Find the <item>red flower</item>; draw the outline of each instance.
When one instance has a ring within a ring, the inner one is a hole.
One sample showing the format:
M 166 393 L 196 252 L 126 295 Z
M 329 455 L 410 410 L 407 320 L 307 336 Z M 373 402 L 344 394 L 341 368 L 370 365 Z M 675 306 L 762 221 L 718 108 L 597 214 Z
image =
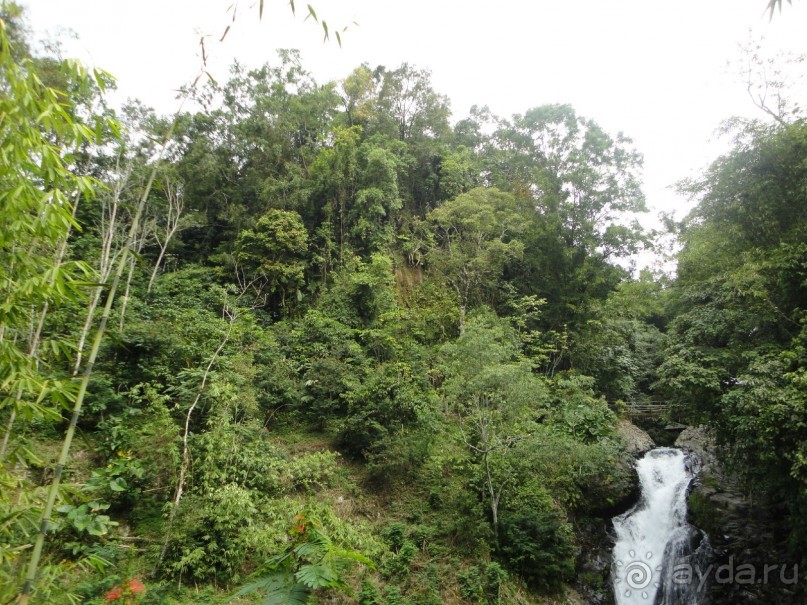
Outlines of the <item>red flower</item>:
M 105 594 L 104 599 L 107 602 L 117 601 L 122 598 L 121 603 L 127 605 L 139 602 L 141 596 L 146 593 L 146 588 L 139 578 L 132 578 L 111 589 Z
M 115 601 L 119 599 L 123 596 L 123 589 L 119 586 L 118 586 L 111 589 L 105 594 L 104 599 L 105 601 L 110 602 Z
M 144 584 L 137 578 L 131 578 L 127 583 L 128 588 L 132 595 L 145 593 L 146 588 Z

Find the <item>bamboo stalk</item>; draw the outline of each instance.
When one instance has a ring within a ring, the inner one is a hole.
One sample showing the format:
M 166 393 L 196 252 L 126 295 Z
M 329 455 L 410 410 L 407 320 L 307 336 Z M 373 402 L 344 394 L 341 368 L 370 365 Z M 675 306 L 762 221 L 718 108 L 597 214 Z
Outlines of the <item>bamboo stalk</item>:
M 57 463 L 54 468 L 54 474 L 40 522 L 39 529 L 22 589 L 18 601 L 18 605 L 27 605 L 32 595 L 46 535 L 57 496 L 62 474 L 65 466 L 94 366 L 105 332 L 107 323 L 115 300 L 116 292 L 129 256 L 130 248 L 139 227 L 139 223 L 157 172 L 157 163 L 162 158 L 158 157 L 152 170 L 148 181 L 138 204 L 128 235 L 126 244 L 119 259 L 117 269 L 109 289 L 98 328 L 95 334 L 91 351 L 86 363 L 70 422 Z M 175 120 L 166 137 L 166 143 L 172 136 Z
M 32 330 L 29 336 L 29 355 L 34 361 L 37 366 L 39 362 L 38 358 L 39 348 L 41 341 L 41 336 L 47 316 L 49 308 L 49 301 L 45 300 L 40 311 L 38 320 L 35 327 L 32 326 Z M 13 429 L 17 413 L 17 407 L 22 398 L 22 386 L 18 387 L 16 395 L 0 448 L 0 461 L 4 460 L 7 448 Z M 68 226 L 57 253 L 55 266 L 59 268 L 62 264 L 66 255 L 68 240 L 72 231 L 72 226 Z M 76 195 L 76 200 L 73 205 L 72 216 L 75 219 L 77 212 L 79 198 Z M 48 285 L 52 288 L 55 277 L 55 273 Z

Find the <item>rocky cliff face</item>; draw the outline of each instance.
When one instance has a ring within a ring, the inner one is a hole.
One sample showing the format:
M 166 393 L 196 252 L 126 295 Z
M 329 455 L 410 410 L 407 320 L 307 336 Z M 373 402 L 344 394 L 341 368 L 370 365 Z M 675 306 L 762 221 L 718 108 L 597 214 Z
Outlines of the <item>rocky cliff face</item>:
M 798 585 L 798 573 L 787 559 L 786 550 L 778 531 L 782 515 L 776 504 L 754 497 L 741 488 L 739 481 L 721 461 L 725 459 L 725 454 L 704 427 L 690 427 L 682 432 L 675 445 L 693 452 L 701 461 L 700 475 L 694 484 L 689 499 L 689 510 L 692 523 L 706 531 L 714 549 L 714 556 L 710 567 L 699 572 L 709 579 L 709 604 L 714 605 L 801 605 L 805 602 L 804 587 Z

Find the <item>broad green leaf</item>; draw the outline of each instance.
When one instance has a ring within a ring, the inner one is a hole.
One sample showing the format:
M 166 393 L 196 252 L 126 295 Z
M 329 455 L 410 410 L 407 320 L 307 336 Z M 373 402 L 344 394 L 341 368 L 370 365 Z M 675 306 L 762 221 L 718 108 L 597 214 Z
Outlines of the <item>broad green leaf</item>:
M 296 584 L 270 592 L 264 602 L 264 605 L 306 605 L 309 601 L 311 590 L 302 584 Z
M 302 565 L 295 575 L 297 580 L 309 588 L 314 589 L 334 586 L 339 582 L 339 577 L 336 571 L 331 566 L 321 563 L 316 564 L 310 564 Z

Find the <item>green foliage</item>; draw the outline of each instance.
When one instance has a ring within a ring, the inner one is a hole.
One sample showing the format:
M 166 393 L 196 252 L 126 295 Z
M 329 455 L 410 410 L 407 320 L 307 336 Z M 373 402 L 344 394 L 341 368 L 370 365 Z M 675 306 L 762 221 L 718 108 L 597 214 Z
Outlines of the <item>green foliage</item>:
M 532 480 L 526 482 L 514 495 L 501 513 L 501 551 L 510 566 L 521 574 L 530 584 L 542 590 L 557 590 L 564 581 L 570 579 L 574 571 L 574 551 L 572 530 L 563 513 L 554 502 L 546 488 L 536 481 Z
M 524 244 L 518 237 L 526 227 L 526 220 L 519 211 L 515 198 L 509 194 L 492 188 L 488 189 L 479 187 L 467 192 L 431 211 L 428 218 L 434 229 L 439 246 L 429 253 L 429 262 L 432 269 L 442 276 L 456 293 L 462 314 L 474 303 L 488 302 L 483 294 L 494 291 L 505 269 L 523 256 Z
M 17 4 L 3 2 L 0 23 L 0 135 L 0 289 L 0 416 L 4 424 L 0 453 L 0 601 L 12 601 L 19 590 L 24 560 L 31 556 L 34 569 L 39 571 L 38 598 L 48 600 L 60 591 L 54 583 L 70 566 L 91 568 L 101 561 L 94 557 L 79 559 L 78 563 L 63 561 L 59 549 L 40 566 L 41 547 L 32 549 L 39 527 L 35 520 L 62 495 L 54 491 L 47 501 L 43 490 L 28 479 L 28 464 L 42 462 L 17 437 L 19 425 L 60 419 L 62 410 L 74 402 L 79 385 L 70 379 L 62 365 L 72 356 L 76 343 L 61 329 L 47 329 L 48 312 L 82 301 L 82 286 L 95 275 L 87 262 L 67 257 L 67 241 L 72 231 L 80 228 L 73 213 L 77 204 L 91 201 L 100 185 L 97 180 L 78 172 L 78 157 L 117 136 L 118 123 L 94 111 L 109 77 L 102 71 L 90 72 L 75 61 L 40 60 L 30 56 Z M 86 520 L 87 511 L 70 511 L 80 531 L 101 532 L 103 524 Z
M 143 482 L 158 493 L 167 488 L 174 482 L 180 465 L 179 436 L 173 419 L 167 406 L 168 402 L 167 397 L 160 395 L 153 385 L 137 385 L 133 394 L 134 404 L 140 400 L 145 403 L 145 408 L 139 418 L 135 429 L 123 447 L 128 456 L 137 461 L 142 473 Z M 176 435 L 173 439 L 169 437 L 172 433 Z
M 520 443 L 513 453 L 513 468 L 519 479 L 514 485 L 518 486 L 525 477 L 534 477 L 551 492 L 555 500 L 571 513 L 577 515 L 594 515 L 612 510 L 614 506 L 631 494 L 633 489 L 633 461 L 613 440 L 601 440 L 586 444 L 579 440 L 570 438 L 568 430 L 563 425 L 542 427 Z
M 203 495 L 189 495 L 182 500 L 169 541 L 169 546 L 163 570 L 197 581 L 215 580 L 226 584 L 238 581 L 242 574 L 242 567 L 247 559 L 267 554 L 280 537 L 262 526 L 256 497 L 251 491 L 234 483 L 229 483 L 215 487 Z
M 142 478 L 145 471 L 140 461 L 134 458 L 126 450 L 118 450 L 115 456 L 111 458 L 107 465 L 100 469 L 93 470 L 91 476 L 87 482 L 87 489 L 97 494 L 101 494 L 111 501 L 123 493 L 132 490 Z
M 509 573 L 518 573 L 540 588 L 553 590 L 571 575 L 572 516 L 598 514 L 625 495 L 631 470 L 611 435 L 614 419 L 603 398 L 645 393 L 654 379 L 665 298 L 649 278 L 616 286 L 627 275 L 609 260 L 638 248 L 644 236 L 623 214 L 643 209 L 636 172 L 641 160 L 625 137 L 613 137 L 566 106 L 545 106 L 505 120 L 478 109 L 450 130 L 448 100 L 433 89 L 428 71 L 405 64 L 393 69 L 360 67 L 339 84 L 318 85 L 304 69 L 296 51 L 281 51 L 276 62 L 251 71 L 234 65 L 229 81 L 189 90 L 198 110 L 178 117 L 157 183 L 175 183 L 189 217 L 167 247 L 158 232 L 170 192 L 159 192 L 149 206 L 125 301 L 114 308 L 119 328 L 101 350 L 81 424 L 87 451 L 69 477 L 84 483 L 62 511 L 58 545 L 45 553 L 56 564 L 64 550 L 108 556 L 113 569 L 104 577 L 64 561 L 42 573 L 40 600 L 56 602 L 47 582 L 67 569 L 85 601 L 157 566 L 165 585 L 149 589 L 143 603 L 220 602 L 220 590 L 254 577 L 238 596 L 276 603 L 347 599 L 362 581 L 360 603 L 434 605 L 457 592 L 473 603 L 527 602 L 512 589 Z M 0 187 L 4 210 L 0 223 L 0 420 L 22 416 L 24 429 L 13 433 L 0 464 L 0 547 L 0 602 L 14 597 L 15 572 L 34 532 L 41 491 L 29 480 L 33 448 L 51 449 L 60 407 L 71 401 L 71 337 L 82 332 L 82 296 L 107 243 L 104 231 L 112 209 L 126 216 L 144 187 L 150 159 L 171 122 L 134 102 L 121 112 L 131 131 L 115 146 L 91 147 L 115 127 L 95 110 L 106 76 L 67 65 L 65 94 L 47 88 L 12 17 L 8 30 L 16 47 L 3 47 L 0 146 L 8 160 Z M 754 410 L 754 419 L 726 425 L 744 438 L 798 415 L 803 363 L 794 327 L 776 319 L 779 311 L 800 322 L 804 254 L 795 236 L 773 256 L 748 254 L 744 271 L 711 283 L 716 305 L 700 315 L 679 316 L 660 383 L 669 389 L 689 379 L 676 371 L 701 364 L 714 403 L 727 389 L 723 380 L 780 369 L 782 378 L 726 400 L 730 409 Z M 722 327 L 776 333 L 781 350 L 761 352 L 753 369 L 743 349 L 724 357 Z M 79 166 L 110 186 L 110 194 L 90 204 L 97 182 L 74 171 Z M 800 449 L 792 456 L 766 459 L 802 476 Z M 711 232 L 694 228 L 687 252 L 707 248 Z M 372 568 L 368 558 L 342 546 L 360 549 L 379 563 L 379 573 L 359 578 L 354 567 Z M 788 447 L 800 439 L 797 422 L 778 434 Z M 755 302 L 746 315 L 734 310 L 739 300 Z M 115 526 L 128 533 L 124 545 L 115 541 Z M 305 497 L 309 507 L 286 527 Z M 696 287 L 676 302 L 685 308 Z M 693 350 L 708 335 L 711 349 Z
M 367 470 L 369 478 L 379 484 L 396 480 L 401 481 L 414 480 L 418 477 L 431 452 L 437 438 L 434 432 L 433 416 L 430 409 L 427 418 L 420 418 L 418 423 L 412 427 L 395 427 L 387 431 L 388 435 L 383 441 L 375 443 L 375 450 L 367 455 Z M 428 394 L 429 403 L 434 398 L 432 394 Z
M 270 441 L 268 432 L 258 422 L 232 423 L 218 417 L 212 426 L 193 441 L 194 467 L 189 493 L 181 501 L 168 537 L 168 545 L 163 565 L 165 573 L 187 576 L 199 581 L 212 580 L 227 584 L 240 578 L 248 563 L 254 564 L 260 557 L 269 555 L 283 539 L 282 525 L 289 502 L 280 498 L 303 490 L 311 492 L 331 485 L 337 478 L 336 454 L 331 452 L 311 452 L 289 458 Z
M 234 597 L 246 595 L 259 591 L 266 591 L 265 605 L 295 604 L 307 604 L 310 595 L 317 591 L 327 591 L 350 592 L 343 576 L 351 565 L 359 564 L 372 568 L 373 564 L 367 557 L 358 552 L 341 548 L 324 532 L 320 521 L 309 510 L 294 516 L 294 524 L 288 532 L 288 543 L 283 552 L 269 559 L 265 565 L 265 576 L 243 587 Z
M 384 527 L 381 531 L 381 537 L 390 548 L 382 557 L 380 569 L 382 576 L 387 579 L 395 577 L 402 578 L 409 574 L 413 561 L 418 553 L 418 547 L 411 539 L 406 524 L 399 522 L 393 522 Z
M 714 263 L 723 260 L 734 264 L 740 259 L 735 255 L 756 248 L 773 248 L 784 242 L 797 243 L 805 225 L 802 211 L 803 197 L 799 192 L 807 175 L 807 169 L 803 164 L 807 142 L 804 123 L 797 122 L 788 126 L 766 126 L 756 123 L 739 124 L 735 148 L 712 165 L 701 180 L 683 183 L 682 190 L 699 198 L 699 203 L 686 220 L 684 236 L 686 245 L 681 258 L 681 270 L 698 275 L 695 256 L 706 252 L 712 262 L 702 267 L 709 273 Z
M 718 436 L 732 454 L 736 470 L 757 489 L 762 489 L 789 509 L 790 542 L 797 554 L 804 556 L 802 515 L 807 477 L 803 472 L 804 449 L 807 438 L 804 422 L 805 381 L 804 310 L 807 251 L 803 243 L 805 234 L 807 129 L 802 121 L 772 126 L 737 121 L 734 149 L 714 163 L 700 180 L 684 184 L 684 189 L 698 198 L 698 204 L 681 226 L 682 251 L 679 256 L 679 276 L 672 296 L 676 317 L 671 323 L 665 361 L 660 365 L 657 387 L 670 396 L 690 403 L 690 418 L 709 420 Z
M 593 305 L 594 315 L 578 333 L 570 354 L 572 366 L 582 372 L 595 377 L 599 389 L 609 401 L 624 400 L 635 400 L 652 390 L 657 368 L 664 361 L 663 352 L 666 337 L 660 329 L 663 323 L 665 294 L 659 282 L 653 281 L 652 276 L 646 273 L 636 281 L 624 281 L 617 287 L 603 304 Z
M 770 492 L 787 494 L 792 480 L 804 485 L 807 481 L 807 409 L 804 396 L 807 383 L 807 361 L 802 350 L 770 355 L 748 353 L 748 368 L 737 377 L 737 385 L 721 398 L 727 424 L 721 428 L 724 435 L 731 438 L 735 453 L 742 465 L 748 465 L 747 472 L 755 485 L 767 485 Z
M 693 490 L 688 497 L 687 504 L 693 518 L 699 527 L 705 531 L 713 534 L 720 531 L 725 521 L 720 511 L 710 499 L 697 490 Z
M 338 453 L 325 451 L 305 453 L 292 457 L 285 455 L 271 442 L 269 434 L 258 422 L 231 424 L 218 420 L 210 429 L 200 436 L 194 446 L 198 468 L 193 477 L 193 489 L 204 495 L 227 481 L 266 497 L 273 497 L 301 490 L 309 491 L 330 486 L 336 480 Z
M 584 443 L 593 443 L 612 435 L 616 422 L 616 417 L 602 398 L 596 398 L 593 389 L 595 381 L 591 377 L 574 374 L 561 374 L 552 381 L 553 404 L 549 417 L 557 429 L 566 433 Z
M 349 453 L 366 457 L 383 449 L 385 444 L 397 430 L 424 421 L 434 407 L 434 396 L 428 384 L 412 375 L 411 370 L 405 363 L 386 363 L 375 367 L 370 375 L 363 382 L 343 395 L 348 404 L 347 417 L 341 424 L 337 438 L 342 447 Z
M 394 70 L 379 69 L 382 77 L 378 100 L 379 107 L 384 114 L 380 126 L 392 123 L 396 129 L 395 133 L 401 140 L 414 139 L 442 134 L 448 130 L 448 117 L 450 113 L 447 99 L 433 90 L 430 81 L 431 75 L 428 70 L 416 68 L 405 63 Z
M 492 562 L 484 566 L 473 566 L 457 574 L 460 586 L 460 593 L 464 600 L 471 603 L 482 605 L 498 605 L 501 601 L 501 587 L 508 579 L 508 574 L 497 562 Z
M 440 165 L 440 180 L 439 185 L 441 197 L 446 200 L 455 198 L 480 184 L 478 178 L 479 166 L 478 161 L 470 150 L 463 146 L 459 146 L 454 152 L 445 154 Z
M 405 577 L 410 571 L 412 563 L 418 551 L 417 546 L 409 540 L 404 540 L 400 545 L 384 555 L 381 562 L 381 572 L 383 577 L 388 579 L 394 577 Z
M 393 267 L 391 259 L 383 254 L 377 253 L 370 256 L 369 263 L 356 258 L 334 277 L 334 284 L 323 298 L 321 305 L 324 311 L 331 317 L 335 318 L 352 327 L 369 327 L 375 324 L 383 314 L 396 308 L 393 287 Z
M 77 149 L 98 141 L 95 124 L 88 124 L 76 117 L 74 102 L 64 92 L 44 85 L 33 59 L 13 55 L 4 20 L 0 25 L 0 87 L 4 92 L 1 100 L 0 151 L 4 159 L 0 168 L 0 200 L 3 210 L 0 220 L 0 258 L 4 259 L 0 281 L 0 323 L 3 327 L 0 339 L 0 400 L 4 409 L 12 409 L 28 418 L 54 415 L 54 409 L 68 404 L 74 388 L 60 376 L 40 370 L 68 355 L 74 344 L 62 334 L 43 335 L 36 333 L 36 327 L 48 307 L 57 307 L 83 298 L 80 287 L 92 274 L 90 267 L 81 261 L 66 259 L 59 252 L 71 230 L 79 227 L 72 214 L 77 199 L 89 200 L 94 196 L 98 181 L 77 174 L 71 169 Z M 66 81 L 78 91 L 97 92 L 102 80 L 100 71 L 93 76 L 75 62 L 63 62 L 60 66 Z M 103 118 L 97 117 L 99 132 L 104 128 Z
M 399 292 L 398 297 L 400 308 L 400 320 L 407 335 L 418 342 L 426 345 L 441 344 L 457 336 L 460 313 L 456 294 L 433 281 L 423 281 L 415 286 Z
M 377 586 L 372 581 L 366 580 L 362 580 L 361 591 L 358 597 L 358 601 L 359 605 L 383 605 L 381 594 Z
M 346 408 L 343 396 L 356 382 L 367 362 L 362 349 L 355 339 L 355 331 L 339 321 L 330 318 L 318 310 L 311 310 L 280 340 L 297 368 L 297 373 L 303 385 L 303 394 L 298 401 L 293 402 L 307 419 L 323 427 L 326 417 L 343 415 Z
M 76 506 L 65 504 L 57 508 L 57 511 L 65 515 L 65 520 L 69 527 L 79 535 L 86 533 L 92 536 L 102 536 L 107 534 L 111 525 L 116 525 L 117 523 L 111 521 L 110 517 L 99 513 L 109 508 L 110 505 L 94 501 Z
M 235 259 L 244 275 L 244 279 L 250 282 L 259 294 L 280 294 L 280 306 L 285 306 L 287 297 L 290 292 L 296 292 L 303 284 L 306 265 L 305 258 L 307 247 L 308 234 L 297 212 L 272 209 L 259 218 L 254 228 L 242 231 L 235 240 Z
M 386 227 L 391 226 L 394 213 L 401 209 L 402 205 L 399 195 L 398 182 L 398 168 L 399 162 L 394 153 L 381 147 L 372 147 L 366 142 L 359 150 L 362 177 L 359 181 L 359 188 L 355 196 L 355 202 L 347 213 L 352 239 L 357 250 L 370 252 L 382 249 L 383 245 L 390 239 L 391 233 Z
M 285 466 L 283 458 L 270 441 L 268 434 L 258 422 L 231 424 L 217 417 L 209 429 L 195 440 L 194 447 L 197 469 L 193 476 L 194 488 L 201 494 L 208 493 L 225 483 L 230 482 L 242 488 L 269 496 L 279 495 L 283 487 L 280 471 Z

